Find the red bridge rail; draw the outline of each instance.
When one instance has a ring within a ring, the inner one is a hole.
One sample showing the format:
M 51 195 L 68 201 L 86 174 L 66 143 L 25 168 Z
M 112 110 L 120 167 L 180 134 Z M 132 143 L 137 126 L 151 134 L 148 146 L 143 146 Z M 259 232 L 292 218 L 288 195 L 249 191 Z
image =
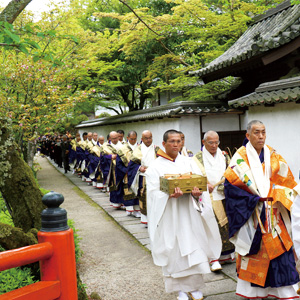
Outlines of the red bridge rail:
M 77 285 L 74 238 L 73 230 L 68 227 L 67 222 L 67 212 L 58 206 L 65 200 L 61 194 L 50 192 L 43 197 L 42 201 L 48 208 L 42 212 L 42 227 L 38 234 L 38 244 L 2 252 L 0 254 L 0 272 L 11 268 L 18 267 L 35 262 L 40 261 L 41 281 L 4 294 L 0 296 L 0 300 L 77 300 Z

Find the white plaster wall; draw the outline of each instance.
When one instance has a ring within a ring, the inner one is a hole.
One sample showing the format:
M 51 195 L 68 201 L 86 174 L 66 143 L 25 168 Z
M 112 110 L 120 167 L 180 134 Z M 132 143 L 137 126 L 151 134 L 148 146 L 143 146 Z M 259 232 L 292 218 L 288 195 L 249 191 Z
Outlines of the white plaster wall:
M 162 141 L 164 132 L 170 129 L 181 130 L 185 135 L 185 146 L 196 154 L 201 149 L 200 116 L 183 116 L 180 118 L 169 118 L 159 119 L 122 124 L 99 126 L 80 128 L 79 133 L 80 131 L 81 136 L 84 131 L 88 132 L 91 131 L 102 135 L 106 138 L 110 131 L 121 129 L 125 131 L 125 136 L 131 130 L 135 130 L 138 134 L 138 141 L 140 141 L 142 132 L 147 129 L 152 132 L 154 144 L 162 148 Z M 204 133 L 209 130 L 222 131 L 234 131 L 239 130 L 239 122 L 238 115 L 227 115 L 216 116 L 202 117 L 202 129 Z
M 131 130 L 135 130 L 138 134 L 138 141 L 140 141 L 142 132 L 147 129 L 151 131 L 153 135 L 154 144 L 162 148 L 162 144 L 163 136 L 164 132 L 170 129 L 173 129 L 181 131 L 185 134 L 186 138 L 186 147 L 195 153 L 198 152 L 201 147 L 200 132 L 200 124 L 198 116 L 188 116 L 190 117 L 172 118 L 168 118 L 152 120 L 122 124 L 99 126 L 80 128 L 79 133 L 82 135 L 83 132 L 96 132 L 102 135 L 106 138 L 110 131 L 121 129 L 125 131 L 125 136 Z
M 294 175 L 297 182 L 299 182 L 300 164 L 300 140 L 299 136 L 300 120 L 300 105 L 295 103 L 289 102 L 291 103 L 283 103 L 277 104 L 273 107 L 255 106 L 249 108 L 248 115 L 248 120 L 250 121 L 256 119 L 262 121 L 266 127 L 267 136 L 266 143 L 276 149 L 276 151 L 284 157 Z
M 162 148 L 162 144 L 163 136 L 164 132 L 170 129 L 180 130 L 180 124 L 179 119 L 166 118 L 164 119 L 160 119 L 143 121 L 130 123 L 112 125 L 98 126 L 88 127 L 84 128 L 80 128 L 79 133 L 82 135 L 83 132 L 97 132 L 99 136 L 100 134 L 106 137 L 112 130 L 116 131 L 120 129 L 125 130 L 125 139 L 128 132 L 132 130 L 136 131 L 138 135 L 138 141 L 140 141 L 142 132 L 145 130 L 149 130 L 152 132 L 154 144 Z
M 200 117 L 198 116 L 186 116 L 188 117 L 183 117 L 179 119 L 180 126 L 179 130 L 185 134 L 185 146 L 195 154 L 196 153 L 201 149 L 201 144 L 200 123 Z
M 248 119 L 248 111 L 247 111 L 242 115 L 240 115 L 241 125 L 241 130 L 245 130 L 247 129 Z
M 239 130 L 239 116 L 235 114 L 232 115 L 226 114 L 222 115 L 218 115 L 214 116 L 209 115 L 204 117 L 202 117 L 202 129 L 203 133 L 204 133 L 210 130 L 219 131 L 234 131 Z

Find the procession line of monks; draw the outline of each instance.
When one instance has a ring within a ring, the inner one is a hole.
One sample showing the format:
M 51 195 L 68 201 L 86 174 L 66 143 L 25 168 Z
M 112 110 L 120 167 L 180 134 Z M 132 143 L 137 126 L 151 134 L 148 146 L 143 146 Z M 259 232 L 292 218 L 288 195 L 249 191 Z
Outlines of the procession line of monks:
M 291 226 L 290 215 L 295 218 L 294 225 L 299 223 L 300 216 L 294 217 L 291 209 L 294 199 L 297 199 L 297 185 L 285 160 L 272 148 L 265 145 L 266 133 L 263 123 L 256 120 L 248 124 L 246 142 L 231 158 L 219 148 L 219 135 L 213 131 L 208 131 L 203 138 L 203 149 L 194 155 L 184 147 L 185 139 L 184 134 L 175 130 L 167 131 L 163 138 L 164 151 L 153 144 L 152 133 L 148 130 L 143 131 L 140 144 L 137 143 L 137 132 L 129 131 L 125 143 L 123 130 L 109 132 L 108 141 L 104 142 L 104 136 L 98 138 L 97 133 L 85 133 L 82 138 L 78 135 L 70 142 L 69 157 L 70 165 L 84 180 L 103 191 L 109 191 L 110 203 L 116 209 L 125 208 L 128 216 L 141 217 L 141 223 L 148 225 L 152 254 L 155 264 L 162 266 L 167 292 L 178 291 L 178 300 L 203 298 L 201 291 L 204 284 L 201 274 L 222 269 L 221 263 L 234 261 L 236 253 L 238 278 L 237 294 L 245 298 L 256 299 L 271 297 L 282 299 L 298 299 L 296 284 L 299 280 L 293 252 L 292 229 L 296 232 L 300 230 L 300 225 Z M 171 196 L 159 190 L 158 177 L 170 172 L 170 169 L 179 174 L 188 171 L 207 177 L 208 181 L 207 190 L 199 195 L 196 189 L 188 197 L 177 190 Z M 209 268 L 204 264 L 207 260 Z

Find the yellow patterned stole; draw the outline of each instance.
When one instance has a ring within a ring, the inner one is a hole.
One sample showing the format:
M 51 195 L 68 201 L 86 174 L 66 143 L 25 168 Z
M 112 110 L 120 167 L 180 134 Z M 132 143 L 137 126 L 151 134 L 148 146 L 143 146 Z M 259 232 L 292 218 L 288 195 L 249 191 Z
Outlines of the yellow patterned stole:
M 288 210 L 291 208 L 293 196 L 293 189 L 297 184 L 285 160 L 272 148 L 268 146 L 271 154 L 270 161 L 271 168 L 270 187 L 268 196 L 273 198 L 273 205 L 278 202 L 284 206 L 282 208 L 279 204 L 278 208 L 285 222 L 283 222 L 279 213 L 276 225 L 276 231 L 280 238 L 278 239 L 270 233 L 266 232 L 261 224 L 263 235 L 260 249 L 258 253 L 254 255 L 249 255 L 243 256 L 238 255 L 236 265 L 239 278 L 259 285 L 264 286 L 270 262 L 271 259 L 292 248 L 292 241 L 288 232 L 287 227 L 289 222 L 289 218 L 284 207 Z M 232 184 L 254 195 L 258 195 L 257 188 L 250 167 L 246 152 L 246 148 L 243 146 L 237 150 L 224 174 L 227 180 Z M 271 219 L 276 217 L 277 213 L 271 213 Z M 256 217 L 259 221 L 258 211 L 256 209 Z M 264 225 L 267 228 L 267 219 Z M 276 245 L 280 241 L 280 245 Z
M 294 179 L 293 175 L 286 162 L 274 149 L 268 146 L 270 150 L 271 154 L 270 162 L 271 166 L 270 188 L 269 192 L 268 197 L 273 197 L 273 206 L 278 200 L 286 209 L 290 210 L 292 203 L 293 189 L 297 184 Z M 246 152 L 246 148 L 243 146 L 236 151 L 224 175 L 231 184 L 236 186 L 252 194 L 257 195 L 257 188 L 249 163 Z M 264 163 L 263 166 L 264 169 Z
M 214 201 L 212 197 L 212 195 L 210 192 L 210 196 L 213 210 L 216 217 L 221 227 L 225 226 L 228 222 L 227 216 L 223 205 L 222 201 Z M 203 176 L 207 176 L 206 175 L 203 158 L 203 154 L 201 150 L 199 152 L 194 155 L 192 159 L 196 162 L 197 166 L 199 167 L 201 171 Z

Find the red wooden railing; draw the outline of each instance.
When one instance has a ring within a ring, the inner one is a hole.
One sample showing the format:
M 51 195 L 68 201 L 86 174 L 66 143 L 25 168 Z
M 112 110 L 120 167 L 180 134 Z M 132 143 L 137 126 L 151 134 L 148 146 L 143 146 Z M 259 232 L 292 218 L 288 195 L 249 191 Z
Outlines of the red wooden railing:
M 0 296 L 0 300 L 77 300 L 77 281 L 76 272 L 75 251 L 73 230 L 67 226 L 66 211 L 58 207 L 63 201 L 62 195 L 51 192 L 43 197 L 43 203 L 49 207 L 42 212 L 42 229 L 38 233 L 38 244 L 12 250 L 6 251 L 0 253 L 0 271 L 22 266 L 28 264 L 39 261 L 40 265 L 41 281 L 4 294 Z

